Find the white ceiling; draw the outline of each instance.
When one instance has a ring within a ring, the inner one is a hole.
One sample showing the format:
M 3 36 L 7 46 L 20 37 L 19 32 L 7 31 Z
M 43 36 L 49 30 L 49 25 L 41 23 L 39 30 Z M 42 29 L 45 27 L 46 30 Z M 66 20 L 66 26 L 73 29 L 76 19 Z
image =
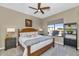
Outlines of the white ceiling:
M 0 6 L 6 7 L 10 9 L 15 10 L 21 12 L 25 14 L 31 15 L 39 18 L 44 18 L 58 13 L 69 9 L 72 8 L 77 7 L 75 6 L 79 6 L 79 3 L 43 3 L 42 2 L 41 7 L 48 6 L 51 8 L 48 10 L 44 10 L 45 13 L 44 14 L 40 13 L 40 11 L 36 14 L 34 14 L 35 10 L 29 8 L 29 6 L 31 6 L 37 8 L 37 3 L 0 3 Z

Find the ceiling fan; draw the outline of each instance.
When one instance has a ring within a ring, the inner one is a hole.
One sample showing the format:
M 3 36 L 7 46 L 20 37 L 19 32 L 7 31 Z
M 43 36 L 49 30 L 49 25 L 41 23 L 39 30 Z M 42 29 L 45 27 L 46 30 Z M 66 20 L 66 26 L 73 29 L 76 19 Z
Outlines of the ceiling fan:
M 36 8 L 29 6 L 29 8 L 36 10 L 34 13 L 35 14 L 40 11 L 43 15 L 44 13 L 44 11 L 42 10 L 50 9 L 50 7 L 42 7 L 41 9 L 41 3 L 38 3 L 38 7 Z

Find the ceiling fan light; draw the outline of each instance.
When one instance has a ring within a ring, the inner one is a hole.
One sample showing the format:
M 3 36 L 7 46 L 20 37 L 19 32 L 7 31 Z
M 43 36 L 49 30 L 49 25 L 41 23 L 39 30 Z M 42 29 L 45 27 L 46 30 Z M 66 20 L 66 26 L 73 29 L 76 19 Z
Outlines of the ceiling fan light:
M 38 11 L 40 11 L 39 9 Z

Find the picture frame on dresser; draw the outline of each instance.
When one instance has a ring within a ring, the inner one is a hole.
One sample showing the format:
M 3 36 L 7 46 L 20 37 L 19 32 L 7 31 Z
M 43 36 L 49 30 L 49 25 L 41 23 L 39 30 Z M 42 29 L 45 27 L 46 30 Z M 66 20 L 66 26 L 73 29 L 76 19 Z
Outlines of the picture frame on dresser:
M 28 19 L 25 19 L 25 27 L 32 27 L 32 20 Z

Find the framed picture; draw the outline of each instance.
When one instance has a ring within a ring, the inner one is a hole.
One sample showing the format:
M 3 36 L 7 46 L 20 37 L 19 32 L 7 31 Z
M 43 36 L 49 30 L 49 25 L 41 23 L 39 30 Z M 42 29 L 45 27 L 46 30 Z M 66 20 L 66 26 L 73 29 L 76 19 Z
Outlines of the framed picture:
M 32 20 L 26 19 L 25 20 L 25 26 L 28 27 L 32 27 Z

